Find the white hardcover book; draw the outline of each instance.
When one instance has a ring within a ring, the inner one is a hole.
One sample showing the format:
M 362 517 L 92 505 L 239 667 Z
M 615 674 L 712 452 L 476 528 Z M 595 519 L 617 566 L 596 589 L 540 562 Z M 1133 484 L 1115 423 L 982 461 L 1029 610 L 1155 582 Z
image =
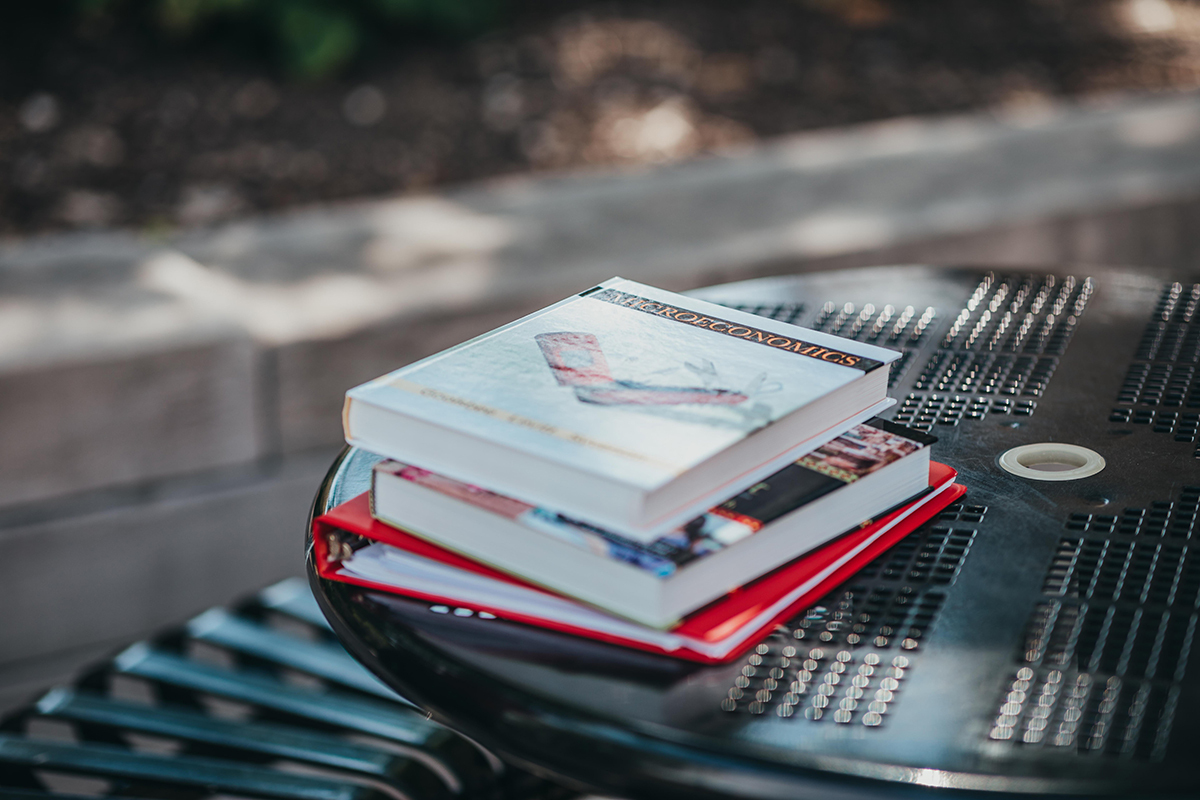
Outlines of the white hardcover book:
M 348 443 L 534 504 L 549 506 L 622 531 L 658 531 L 689 518 L 886 407 L 887 365 L 900 356 L 897 352 L 764 318 L 615 277 L 599 286 L 349 391 L 343 415 Z

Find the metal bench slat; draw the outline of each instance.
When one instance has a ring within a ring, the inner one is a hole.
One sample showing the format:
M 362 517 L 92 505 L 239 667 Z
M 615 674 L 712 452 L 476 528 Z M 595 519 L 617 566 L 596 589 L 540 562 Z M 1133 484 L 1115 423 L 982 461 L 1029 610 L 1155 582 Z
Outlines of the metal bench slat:
M 262 590 L 257 597 L 257 602 L 262 606 L 326 630 L 332 631 L 332 627 L 326 619 L 306 582 L 298 578 L 288 578 Z
M 443 798 L 449 794 L 448 787 L 428 768 L 412 759 L 306 730 L 277 724 L 219 719 L 191 709 L 167 706 L 146 706 L 67 689 L 54 689 L 38 701 L 36 707 L 39 714 L 60 719 L 104 725 L 119 729 L 224 747 L 354 772 L 379 778 L 413 797 Z
M 3 792 L 2 796 L 4 800 L 97 800 L 96 796 L 90 795 L 67 794 L 37 789 L 21 789 L 5 787 L 0 787 Z M 102 800 L 134 800 L 134 798 L 105 794 Z
M 68 743 L 22 738 L 0 733 L 0 763 L 26 768 L 203 788 L 207 790 L 240 793 L 259 797 L 292 800 L 377 800 L 382 795 L 364 787 L 323 778 L 298 775 L 223 760 L 185 756 L 165 756 L 140 753 L 109 745 Z
M 289 685 L 267 674 L 223 668 L 159 650 L 142 643 L 126 649 L 113 660 L 117 671 L 204 693 L 208 693 L 415 746 L 429 745 L 445 736 L 447 730 L 404 707 L 391 707 L 366 698 L 332 691 L 321 691 Z
M 191 620 L 187 626 L 188 633 L 197 639 L 301 671 L 335 683 L 393 701 L 411 705 L 364 668 L 339 646 L 306 640 L 285 634 L 262 624 L 238 617 L 218 608 L 214 608 Z
M 126 649 L 112 661 L 117 672 L 201 693 L 219 696 L 351 731 L 371 735 L 418 748 L 437 758 L 468 788 L 495 781 L 494 771 L 482 754 L 466 740 L 404 706 L 388 704 L 366 697 L 331 691 L 325 692 L 288 685 L 269 675 L 242 670 L 231 670 L 195 661 L 139 643 Z

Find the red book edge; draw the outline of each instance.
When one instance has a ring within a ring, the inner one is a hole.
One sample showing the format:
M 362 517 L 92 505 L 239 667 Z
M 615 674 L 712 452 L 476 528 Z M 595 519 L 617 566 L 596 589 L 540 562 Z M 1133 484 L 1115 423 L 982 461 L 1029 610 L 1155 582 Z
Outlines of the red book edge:
M 784 621 L 853 576 L 857 572 L 967 492 L 966 487 L 956 483 L 932 497 L 883 535 L 876 535 L 924 497 L 771 571 L 766 575 L 690 614 L 670 632 L 714 644 L 732 635 L 797 585 L 825 569 L 867 541 L 871 543 L 769 619 L 754 635 L 746 637 L 744 645 L 719 658 L 684 647 L 668 651 L 654 645 L 502 609 L 481 606 L 473 610 L 491 613 L 497 617 L 600 641 L 704 663 L 723 663 L 733 660 Z M 329 561 L 326 533 L 331 529 L 339 529 L 396 547 L 443 564 L 552 595 L 550 591 L 443 548 L 371 517 L 369 496 L 366 492 L 313 519 L 313 557 L 319 577 L 425 601 L 461 606 L 459 599 L 389 585 L 339 573 L 340 561 Z M 955 479 L 957 472 L 944 464 L 930 462 L 930 486 L 936 489 Z

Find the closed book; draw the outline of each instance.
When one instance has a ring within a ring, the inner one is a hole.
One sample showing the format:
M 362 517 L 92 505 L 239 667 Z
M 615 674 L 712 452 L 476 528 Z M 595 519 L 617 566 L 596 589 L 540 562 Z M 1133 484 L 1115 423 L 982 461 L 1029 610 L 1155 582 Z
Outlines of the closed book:
M 595 523 L 652 537 L 693 517 L 890 405 L 886 395 L 888 365 L 899 353 L 783 323 L 617 278 L 469 341 L 348 391 L 342 420 L 349 444 L 530 503 L 563 509 Z
M 930 490 L 916 500 L 770 572 L 688 616 L 668 632 L 639 625 L 560 596 L 372 519 L 366 493 L 315 519 L 313 558 L 320 577 L 479 613 L 632 648 L 705 663 L 718 663 L 734 658 L 773 629 L 832 590 L 965 493 L 966 488 L 954 483 L 955 470 L 933 461 L 929 475 Z
M 532 504 L 412 466 L 389 460 L 375 466 L 372 483 L 372 514 L 384 522 L 500 570 L 645 625 L 666 629 L 693 610 L 839 535 L 866 519 L 905 503 L 928 488 L 929 452 L 935 437 L 879 419 L 855 427 L 688 522 L 646 543 L 565 513 Z

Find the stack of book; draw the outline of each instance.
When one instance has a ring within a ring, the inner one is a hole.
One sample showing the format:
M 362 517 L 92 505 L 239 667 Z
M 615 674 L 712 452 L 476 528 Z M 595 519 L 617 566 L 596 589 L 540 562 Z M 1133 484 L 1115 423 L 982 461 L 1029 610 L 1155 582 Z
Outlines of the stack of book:
M 347 442 L 386 457 L 374 470 L 371 491 L 331 510 L 314 521 L 314 556 L 320 576 L 555 630 L 705 663 L 733 658 L 810 601 L 837 585 L 963 493 L 953 469 L 929 460 L 933 437 L 877 418 L 887 406 L 888 365 L 901 354 L 619 279 L 613 280 L 347 392 L 343 420 Z

